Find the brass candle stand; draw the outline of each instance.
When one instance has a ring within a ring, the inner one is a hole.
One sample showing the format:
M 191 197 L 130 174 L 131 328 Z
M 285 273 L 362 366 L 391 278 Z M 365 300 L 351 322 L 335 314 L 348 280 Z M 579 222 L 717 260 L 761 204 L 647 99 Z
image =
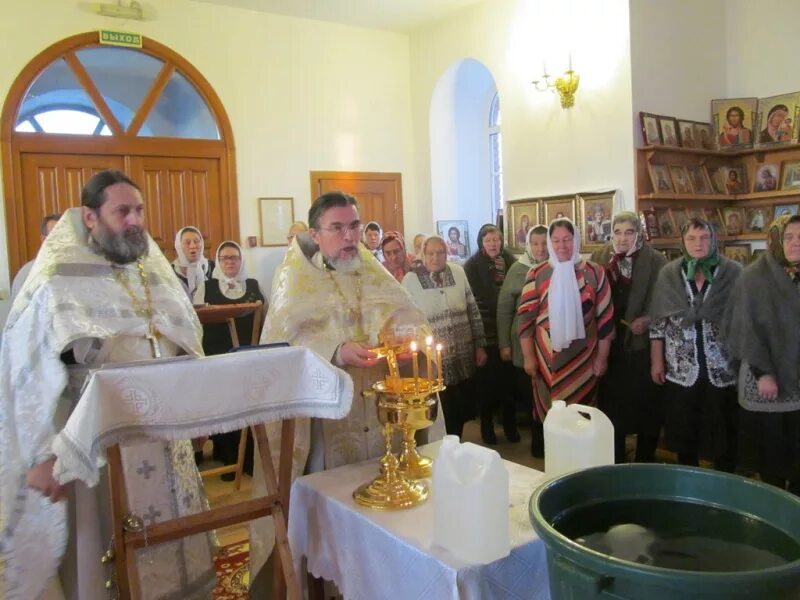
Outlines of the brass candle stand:
M 372 388 L 363 392 L 364 398 L 373 398 L 376 403 L 378 420 L 382 423 L 386 450 L 380 461 L 381 468 L 378 477 L 354 490 L 353 497 L 357 503 L 370 508 L 380 510 L 393 510 L 411 507 L 424 502 L 428 495 L 428 484 L 421 480 L 432 475 L 432 459 L 419 455 L 416 449 L 415 432 L 433 424 L 438 414 L 438 392 L 445 389 L 441 377 L 441 345 L 437 345 L 436 364 L 439 378 L 432 378 L 433 347 L 432 338 L 428 337 L 426 341 L 427 354 L 426 358 L 427 366 L 426 377 L 419 376 L 417 342 L 395 346 L 387 346 L 372 350 L 388 360 L 389 374 L 385 380 L 375 383 Z M 397 355 L 411 352 L 413 377 L 399 377 Z M 398 458 L 393 452 L 392 440 L 394 431 L 399 431 L 402 435 L 401 450 Z

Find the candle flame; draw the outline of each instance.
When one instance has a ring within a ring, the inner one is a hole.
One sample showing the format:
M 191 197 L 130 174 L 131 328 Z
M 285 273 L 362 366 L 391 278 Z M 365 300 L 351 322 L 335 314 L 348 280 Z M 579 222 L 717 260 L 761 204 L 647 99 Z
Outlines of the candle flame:
M 410 344 L 410 350 L 413 352 L 417 352 L 418 346 L 417 348 L 417 343 L 416 341 L 412 341 Z
M 432 345 L 433 341 L 433 336 L 427 336 L 425 339 L 426 346 L 430 347 Z
M 437 351 L 441 351 L 443 347 L 441 343 L 437 343 L 436 345 L 436 349 Z

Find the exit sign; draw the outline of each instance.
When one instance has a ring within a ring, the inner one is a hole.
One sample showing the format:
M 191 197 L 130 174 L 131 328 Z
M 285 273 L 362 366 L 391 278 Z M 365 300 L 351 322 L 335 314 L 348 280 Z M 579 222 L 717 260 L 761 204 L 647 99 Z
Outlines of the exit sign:
M 100 44 L 135 48 L 142 48 L 142 35 L 134 33 L 118 31 L 104 30 L 99 30 L 99 40 Z

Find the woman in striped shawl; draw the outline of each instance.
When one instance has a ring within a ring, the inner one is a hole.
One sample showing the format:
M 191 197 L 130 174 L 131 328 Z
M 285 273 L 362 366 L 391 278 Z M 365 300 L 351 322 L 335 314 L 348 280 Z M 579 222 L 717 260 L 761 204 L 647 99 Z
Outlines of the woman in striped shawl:
M 529 271 L 518 311 L 520 318 L 520 343 L 524 358 L 524 369 L 532 377 L 535 403 L 535 418 L 543 422 L 553 400 L 595 405 L 598 379 L 606 372 L 613 328 L 613 309 L 610 287 L 603 268 L 595 263 L 581 259 L 579 252 L 579 237 L 573 223 L 567 219 L 556 219 L 548 227 L 548 242 L 549 260 L 539 264 Z

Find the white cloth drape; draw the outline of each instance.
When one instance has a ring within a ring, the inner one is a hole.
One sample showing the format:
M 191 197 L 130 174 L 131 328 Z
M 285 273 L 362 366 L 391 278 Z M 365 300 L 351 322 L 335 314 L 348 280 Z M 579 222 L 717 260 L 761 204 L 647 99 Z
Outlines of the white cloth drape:
M 548 294 L 550 337 L 553 350 L 560 351 L 570 346 L 573 340 L 586 338 L 580 294 L 575 273 L 575 265 L 581 261 L 580 254 L 580 237 L 578 229 L 573 224 L 574 234 L 574 248 L 571 258 L 561 263 L 554 250 L 551 238 L 553 230 L 553 223 L 548 227 L 547 245 L 549 256 L 549 261 L 553 269 Z

